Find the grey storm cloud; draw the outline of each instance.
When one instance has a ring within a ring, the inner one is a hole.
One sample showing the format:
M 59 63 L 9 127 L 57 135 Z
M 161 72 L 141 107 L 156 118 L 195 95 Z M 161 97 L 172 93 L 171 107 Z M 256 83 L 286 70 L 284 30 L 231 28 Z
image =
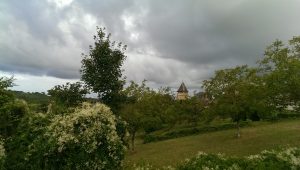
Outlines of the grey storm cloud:
M 299 21 L 300 15 L 300 1 L 296 0 L 283 1 L 279 0 L 230 0 L 226 1 L 222 0 L 168 0 L 164 1 L 148 0 L 87 0 L 83 1 L 77 0 L 46 0 L 42 1 L 36 0 L 20 1 L 16 0 L 0 1 L 0 71 L 25 73 L 35 75 L 45 75 L 67 79 L 73 79 L 80 78 L 79 71 L 81 63 L 81 53 L 88 53 L 88 46 L 93 44 L 92 38 L 96 31 L 96 26 L 105 27 L 112 33 L 113 40 L 121 41 L 128 45 L 127 58 L 124 67 L 125 73 L 129 80 L 141 81 L 146 78 L 155 86 L 166 85 L 174 87 L 184 80 L 193 88 L 199 88 L 202 80 L 206 79 L 213 74 L 216 69 L 243 64 L 253 65 L 263 54 L 265 47 L 276 39 L 286 40 L 300 34 L 300 25 Z

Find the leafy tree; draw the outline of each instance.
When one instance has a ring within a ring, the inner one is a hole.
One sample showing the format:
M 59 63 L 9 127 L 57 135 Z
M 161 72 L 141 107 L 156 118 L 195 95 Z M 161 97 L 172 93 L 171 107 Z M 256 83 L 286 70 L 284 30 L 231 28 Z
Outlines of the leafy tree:
M 143 129 L 146 133 L 150 133 L 163 127 L 164 124 L 173 123 L 173 117 L 170 118 L 170 112 L 173 109 L 167 109 L 172 106 L 174 99 L 171 93 L 170 88 L 160 88 L 157 92 L 153 90 L 146 86 L 146 79 L 140 85 L 132 81 L 131 81 L 129 86 L 125 89 L 124 89 L 123 93 L 127 98 L 126 102 L 123 106 L 121 110 L 121 115 L 124 120 L 128 123 L 129 132 L 130 132 L 132 150 L 134 150 L 134 143 L 136 134 L 138 130 Z
M 268 104 L 265 99 L 265 89 L 261 85 L 260 79 L 257 75 L 256 69 L 250 68 L 246 66 L 238 66 L 231 69 L 226 69 L 217 71 L 214 77 L 209 80 L 204 81 L 203 86 L 207 94 L 211 95 L 213 101 L 209 109 L 216 114 L 226 117 L 226 116 L 230 116 L 233 121 L 237 123 L 237 136 L 240 137 L 240 121 L 249 118 L 253 114 L 260 114 L 262 115 L 271 110 Z
M 128 124 L 128 129 L 130 134 L 131 146 L 131 150 L 134 151 L 136 133 L 141 127 L 142 129 L 142 123 L 143 113 L 144 111 L 140 104 L 141 100 L 143 100 L 151 92 L 150 88 L 146 86 L 146 81 L 144 80 L 141 85 L 139 85 L 133 81 L 131 81 L 129 86 L 123 91 L 123 93 L 127 98 L 127 102 L 123 106 L 121 110 L 121 116 Z
M 7 88 L 12 87 L 14 85 L 13 81 L 16 80 L 12 77 L 9 78 L 5 77 L 0 77 L 0 107 L 3 106 L 5 105 L 3 104 L 10 102 L 8 101 L 12 101 L 14 98 L 13 94 L 9 91 L 8 90 Z
M 0 135 L 1 135 L 5 138 L 7 138 L 13 136 L 16 132 L 16 128 L 19 124 L 22 118 L 25 114 L 29 112 L 29 109 L 27 103 L 23 100 L 16 99 L 12 101 L 7 103 L 0 108 Z
M 88 55 L 83 55 L 81 71 L 81 79 L 91 88 L 93 92 L 97 93 L 100 100 L 105 104 L 111 107 L 114 112 L 118 109 L 123 98 L 121 94 L 121 90 L 123 89 L 124 82 L 124 78 L 122 78 L 122 72 L 121 67 L 126 57 L 124 53 L 126 49 L 126 45 L 122 45 L 122 43 L 115 44 L 115 41 L 111 42 L 110 38 L 111 34 L 106 35 L 105 30 L 97 27 L 97 35 L 93 36 L 95 41 L 94 46 L 90 46 L 90 51 Z
M 169 116 L 168 114 L 170 110 L 168 108 L 174 104 L 174 98 L 172 94 L 171 93 L 170 88 L 161 88 L 157 91 L 153 90 L 142 98 L 142 100 L 140 100 L 138 104 L 139 104 L 140 110 L 142 110 L 143 115 L 144 115 L 142 119 L 143 128 L 146 133 L 150 133 L 152 132 L 160 129 L 167 125 L 170 121 Z
M 77 106 L 84 101 L 84 98 L 85 96 L 88 92 L 87 88 L 84 87 L 81 82 L 71 83 L 70 84 L 69 82 L 64 85 L 58 85 L 49 90 L 48 91 L 49 96 L 50 94 L 52 100 L 53 100 L 58 104 L 65 105 L 63 106 L 69 107 L 73 107 Z
M 180 112 L 181 121 L 182 120 L 186 120 L 187 122 L 188 123 L 193 125 L 196 126 L 199 120 L 203 117 L 202 115 L 202 111 L 205 109 L 203 103 L 198 98 L 194 96 L 184 101 L 177 102 L 177 107 Z
M 135 139 L 137 131 L 142 127 L 142 123 L 141 120 L 143 116 L 139 109 L 138 108 L 137 104 L 127 104 L 122 108 L 121 113 L 122 118 L 128 123 L 128 130 L 130 134 L 131 150 L 134 151 L 135 147 Z
M 6 139 L 6 138 L 10 137 L 15 134 L 16 128 L 18 125 L 22 117 L 28 112 L 28 108 L 27 104 L 24 100 L 20 100 L 16 99 L 15 98 L 12 92 L 7 89 L 7 88 L 11 87 L 15 84 L 13 83 L 14 79 L 13 77 L 8 78 L 4 77 L 1 77 L 0 80 L 0 135 Z
M 269 93 L 269 103 L 273 104 L 280 112 L 288 106 L 299 107 L 300 93 L 300 50 L 299 46 L 300 42 L 300 37 L 295 37 L 289 41 L 289 46 L 285 46 L 283 42 L 278 39 L 266 48 L 264 58 L 259 61 L 259 69 L 260 73 L 264 78 L 264 84 L 267 88 Z

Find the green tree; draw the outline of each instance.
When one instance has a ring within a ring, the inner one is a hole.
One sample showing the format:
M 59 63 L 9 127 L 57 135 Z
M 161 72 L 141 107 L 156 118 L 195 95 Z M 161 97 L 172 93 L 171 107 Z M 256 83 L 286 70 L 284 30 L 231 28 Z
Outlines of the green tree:
M 150 88 L 146 86 L 146 80 L 144 80 L 141 85 L 139 85 L 133 81 L 131 81 L 129 86 L 123 91 L 123 93 L 127 98 L 127 102 L 123 106 L 121 110 L 121 116 L 128 124 L 128 129 L 130 134 L 131 146 L 131 150 L 134 151 L 135 141 L 136 134 L 138 130 L 142 128 L 142 123 L 143 113 L 144 111 L 140 102 L 151 92 Z
M 259 69 L 260 73 L 264 78 L 264 84 L 267 88 L 269 93 L 269 103 L 274 105 L 280 112 L 285 109 L 289 106 L 299 107 L 300 93 L 300 50 L 299 46 L 300 42 L 300 37 L 295 37 L 289 41 L 289 45 L 287 47 L 281 40 L 277 40 L 267 47 L 265 51 L 264 58 L 259 61 Z
M 0 109 L 0 135 L 1 135 L 5 138 L 7 138 L 13 136 L 16 132 L 16 128 L 19 124 L 22 118 L 25 114 L 29 112 L 29 109 L 27 103 L 23 100 L 16 99 L 12 101 L 4 104 Z
M 142 127 L 142 123 L 141 120 L 143 116 L 139 109 L 138 110 L 138 105 L 135 103 L 131 103 L 126 105 L 121 109 L 121 116 L 128 124 L 128 129 L 130 136 L 130 142 L 131 150 L 134 151 L 135 149 L 135 140 L 137 131 Z
M 57 85 L 48 91 L 48 95 L 50 95 L 52 100 L 53 100 L 57 103 L 63 105 L 67 107 L 73 107 L 77 106 L 84 101 L 84 98 L 85 96 L 88 92 L 87 88 L 84 87 L 81 82 L 71 83 L 68 82 L 64 85 Z
M 160 129 L 167 125 L 172 121 L 169 117 L 168 113 L 169 113 L 170 109 L 167 109 L 175 103 L 173 95 L 171 93 L 170 88 L 166 87 L 162 87 L 157 91 L 151 90 L 151 92 L 146 95 L 140 100 L 138 104 L 139 104 L 140 110 L 142 110 L 143 114 L 142 122 L 144 131 L 147 133 L 151 133 L 152 132 Z
M 260 79 L 257 75 L 256 69 L 250 68 L 246 66 L 238 66 L 231 69 L 226 69 L 217 71 L 214 77 L 209 80 L 204 81 L 203 86 L 207 94 L 212 95 L 209 97 L 213 99 L 209 109 L 216 114 L 225 117 L 230 116 L 233 121 L 237 123 L 237 137 L 240 137 L 240 122 L 250 117 L 254 114 L 258 114 L 263 115 L 267 111 L 271 111 L 269 106 L 265 99 L 265 89 L 262 88 Z
M 91 88 L 93 92 L 97 93 L 100 100 L 105 104 L 111 107 L 114 112 L 118 109 L 123 99 L 121 93 L 125 81 L 122 77 L 122 71 L 121 67 L 126 57 L 124 53 L 126 49 L 126 45 L 122 45 L 122 43 L 111 42 L 110 38 L 111 34 L 106 35 L 105 30 L 97 27 L 97 35 L 93 36 L 95 41 L 94 46 L 90 46 L 90 51 L 88 55 L 83 54 L 82 64 L 80 72 L 81 72 L 81 79 Z
M 14 85 L 13 81 L 16 80 L 12 77 L 9 78 L 5 77 L 0 77 L 0 107 L 3 106 L 4 106 L 4 104 L 9 102 L 13 100 L 14 98 L 13 94 L 9 91 L 8 92 L 8 88 L 13 86 Z
M 28 111 L 29 110 L 27 104 L 24 100 L 20 100 L 16 99 L 12 92 L 7 89 L 15 84 L 13 83 L 14 79 L 13 77 L 8 78 L 6 77 L 1 77 L 0 80 L 0 136 L 6 138 L 10 137 L 15 134 L 16 130 L 16 126 L 17 127 L 21 119 Z
M 187 121 L 188 124 L 192 124 L 192 125 L 196 126 L 199 120 L 204 117 L 203 116 L 202 113 L 205 108 L 203 104 L 196 96 L 192 97 L 183 101 L 177 102 L 176 106 L 180 112 L 180 116 L 181 120 L 183 120 Z

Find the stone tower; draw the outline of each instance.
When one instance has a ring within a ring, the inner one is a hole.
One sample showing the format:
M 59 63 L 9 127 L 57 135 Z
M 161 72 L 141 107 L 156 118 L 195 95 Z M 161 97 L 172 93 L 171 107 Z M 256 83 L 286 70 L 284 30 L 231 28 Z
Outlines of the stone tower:
M 177 91 L 177 95 L 176 99 L 179 100 L 186 100 L 188 97 L 188 91 L 184 83 L 182 82 L 178 90 Z

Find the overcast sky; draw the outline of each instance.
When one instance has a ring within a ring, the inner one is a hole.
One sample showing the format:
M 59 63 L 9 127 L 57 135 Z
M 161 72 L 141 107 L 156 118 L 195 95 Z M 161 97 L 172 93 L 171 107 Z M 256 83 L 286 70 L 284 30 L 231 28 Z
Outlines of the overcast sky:
M 286 41 L 296 35 L 300 35 L 300 0 L 185 0 L 44 0 L 1 0 L 0 5 L 0 76 L 15 76 L 17 86 L 13 89 L 27 91 L 46 91 L 55 85 L 62 84 L 69 81 L 74 82 L 80 79 L 79 70 L 81 66 L 81 53 L 88 54 L 88 46 L 93 44 L 93 36 L 96 32 L 96 26 L 105 27 L 112 35 L 112 40 L 120 41 L 128 45 L 126 62 L 124 66 L 127 81 L 133 80 L 140 83 L 143 79 L 148 80 L 148 85 L 154 88 L 162 86 L 178 87 L 183 80 L 189 89 L 200 89 L 202 81 L 213 75 L 215 70 L 227 67 L 231 67 L 242 64 L 254 65 L 257 60 L 262 56 L 266 46 L 276 39 Z

